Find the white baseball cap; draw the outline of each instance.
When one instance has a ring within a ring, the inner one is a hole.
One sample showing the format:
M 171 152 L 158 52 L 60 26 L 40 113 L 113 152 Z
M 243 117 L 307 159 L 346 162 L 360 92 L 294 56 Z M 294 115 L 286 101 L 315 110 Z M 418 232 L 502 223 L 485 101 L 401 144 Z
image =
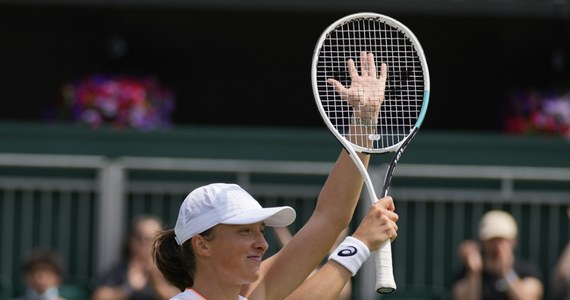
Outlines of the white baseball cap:
M 509 213 L 502 211 L 498 210 L 494 210 L 486 213 L 482 218 L 479 224 L 479 238 L 484 241 L 489 239 L 496 238 L 515 239 L 517 236 L 517 225 L 515 220 Z
M 263 221 L 266 226 L 275 227 L 282 227 L 287 226 L 293 222 L 296 217 L 296 213 L 294 209 L 288 206 L 264 208 L 248 193 L 237 184 L 217 183 L 213 183 L 195 189 L 187 196 L 181 205 L 177 221 L 174 229 L 176 242 L 181 245 L 192 237 L 205 231 L 219 224 L 225 224 L 240 225 L 251 224 Z

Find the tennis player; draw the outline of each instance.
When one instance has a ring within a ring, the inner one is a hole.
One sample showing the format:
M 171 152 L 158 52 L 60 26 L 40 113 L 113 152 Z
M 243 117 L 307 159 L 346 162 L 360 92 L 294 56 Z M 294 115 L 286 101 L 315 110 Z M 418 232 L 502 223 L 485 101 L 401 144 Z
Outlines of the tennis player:
M 262 259 L 269 246 L 263 235 L 266 226 L 281 227 L 291 224 L 297 215 L 291 206 L 262 208 L 254 198 L 237 184 L 215 183 L 200 187 L 191 192 L 182 203 L 174 229 L 163 230 L 155 242 L 154 255 L 158 267 L 166 279 L 181 291 L 173 300 L 207 299 L 212 300 L 241 300 L 304 299 L 335 299 L 351 276 L 355 274 L 373 250 L 377 250 L 386 240 L 396 238 L 398 216 L 394 213 L 394 205 L 391 197 L 386 197 L 371 206 L 368 213 L 352 236 L 348 236 L 331 255 L 329 260 L 316 274 L 307 280 L 308 275 L 317 267 L 330 250 L 340 233 L 349 225 L 362 190 L 363 179 L 347 152 L 342 150 L 319 195 L 314 212 L 306 223 L 281 250 L 267 259 Z M 360 107 L 355 110 L 355 117 L 365 120 L 378 117 L 370 115 L 370 111 L 378 112 L 379 103 L 384 99 L 375 99 L 367 89 L 367 85 L 362 86 L 352 85 L 362 91 L 359 99 L 351 101 Z M 364 154 L 357 154 L 366 166 L 370 158 Z M 366 60 L 360 68 L 368 68 L 369 64 Z M 348 65 L 355 69 L 352 61 Z

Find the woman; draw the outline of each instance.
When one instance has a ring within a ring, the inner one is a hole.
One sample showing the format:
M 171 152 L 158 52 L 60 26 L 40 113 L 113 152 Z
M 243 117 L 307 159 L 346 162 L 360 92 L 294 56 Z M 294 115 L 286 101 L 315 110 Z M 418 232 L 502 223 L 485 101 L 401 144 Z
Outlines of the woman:
M 360 250 L 354 257 L 335 257 L 321 268 L 310 280 L 304 281 L 327 254 L 341 232 L 349 225 L 362 189 L 363 179 L 346 151 L 341 152 L 318 198 L 315 210 L 309 220 L 281 250 L 271 257 L 261 260 L 269 247 L 263 235 L 266 226 L 281 227 L 289 225 L 295 218 L 295 211 L 289 207 L 261 208 L 258 202 L 239 186 L 231 184 L 217 183 L 197 188 L 189 194 L 181 206 L 175 229 L 163 231 L 156 240 L 154 254 L 157 265 L 166 279 L 183 292 L 171 299 L 181 300 L 198 299 L 223 300 L 228 299 L 271 300 L 289 297 L 297 299 L 333 299 L 368 256 L 370 250 L 377 250 L 383 242 L 396 237 L 396 217 L 391 197 L 386 197 L 371 207 L 368 214 L 352 237 L 348 237 L 339 247 L 353 247 Z M 370 124 L 378 116 L 387 74 L 387 67 L 383 64 L 378 77 L 372 54 L 361 53 L 361 76 L 357 71 L 353 61 L 349 59 L 348 66 L 351 77 L 351 87 L 346 88 L 334 80 L 328 82 L 353 106 L 355 117 Z M 357 126 L 351 126 L 351 136 L 366 135 L 371 132 L 358 132 Z M 370 160 L 367 155 L 358 154 L 366 166 Z M 331 272 L 331 277 L 323 279 L 325 272 Z
M 177 289 L 175 288 L 166 281 L 152 260 L 152 245 L 157 233 L 162 230 L 161 220 L 153 216 L 142 215 L 135 218 L 132 222 L 125 242 L 123 259 L 98 279 L 92 297 L 93 300 L 119 300 L 123 299 L 136 300 L 146 300 L 169 299 L 177 293 Z

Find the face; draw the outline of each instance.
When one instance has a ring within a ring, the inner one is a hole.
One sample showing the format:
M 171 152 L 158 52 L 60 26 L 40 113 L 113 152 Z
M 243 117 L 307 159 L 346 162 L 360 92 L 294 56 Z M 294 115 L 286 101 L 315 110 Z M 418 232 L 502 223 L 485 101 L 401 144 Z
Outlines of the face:
M 25 278 L 27 286 L 35 291 L 40 294 L 44 293 L 49 288 L 58 286 L 60 283 L 60 279 L 57 273 L 51 268 L 49 266 L 39 265 L 27 274 L 26 274 Z
M 258 279 L 262 258 L 268 248 L 268 244 L 264 236 L 265 225 L 262 221 L 258 223 L 243 225 L 230 225 L 220 224 L 214 227 L 212 233 L 212 238 L 206 241 L 211 264 L 216 269 L 216 273 L 236 284 L 245 284 L 253 282 Z
M 493 238 L 486 240 L 482 243 L 485 254 L 491 257 L 496 257 L 504 253 L 513 252 L 515 245 L 515 241 L 511 239 L 501 238 Z
M 139 257 L 143 258 L 151 257 L 152 253 L 152 249 L 155 236 L 161 230 L 161 226 L 159 222 L 153 219 L 145 219 L 135 224 L 135 229 L 131 238 L 130 239 L 130 245 L 131 253 L 133 257 Z

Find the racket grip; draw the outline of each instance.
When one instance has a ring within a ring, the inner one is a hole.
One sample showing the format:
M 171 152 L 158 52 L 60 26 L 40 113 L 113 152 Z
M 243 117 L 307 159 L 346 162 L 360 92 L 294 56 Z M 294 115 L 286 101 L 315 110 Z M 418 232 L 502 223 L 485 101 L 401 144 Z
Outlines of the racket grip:
M 379 250 L 374 252 L 375 253 L 376 273 L 376 281 L 375 288 L 377 293 L 384 294 L 388 294 L 394 292 L 396 289 L 396 284 L 394 279 L 392 261 L 391 241 L 389 240 L 383 244 Z

